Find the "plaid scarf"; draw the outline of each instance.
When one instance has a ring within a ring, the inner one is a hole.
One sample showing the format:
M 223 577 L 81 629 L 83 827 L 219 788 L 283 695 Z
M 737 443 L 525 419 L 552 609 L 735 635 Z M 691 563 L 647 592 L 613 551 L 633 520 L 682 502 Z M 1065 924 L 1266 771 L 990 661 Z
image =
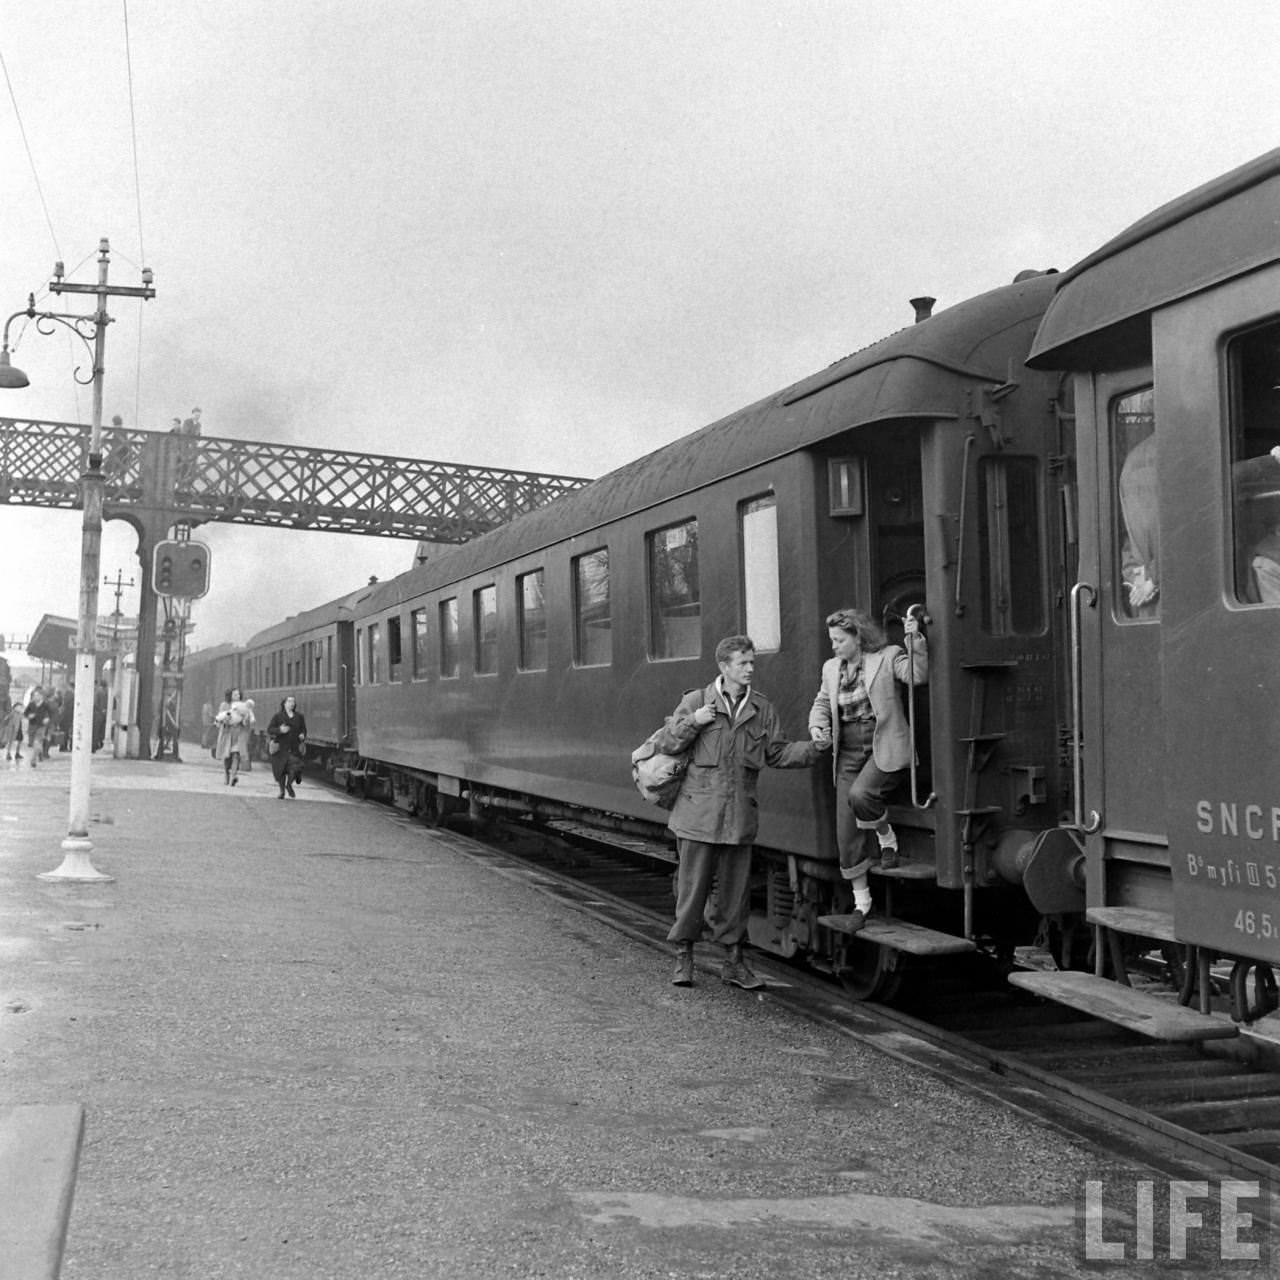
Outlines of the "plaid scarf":
M 839 688 L 837 698 L 840 723 L 844 723 L 869 720 L 874 719 L 870 701 L 863 679 L 863 667 L 860 660 L 854 665 L 843 659 L 841 663 Z

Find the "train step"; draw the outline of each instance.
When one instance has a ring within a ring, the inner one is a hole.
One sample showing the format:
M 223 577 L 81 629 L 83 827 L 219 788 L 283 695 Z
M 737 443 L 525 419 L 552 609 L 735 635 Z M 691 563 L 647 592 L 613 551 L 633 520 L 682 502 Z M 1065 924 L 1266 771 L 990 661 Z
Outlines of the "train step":
M 1236 1024 L 1227 1019 L 1205 1014 L 1097 976 L 1075 971 L 1055 972 L 1020 972 L 1009 975 L 1009 983 L 1044 997 L 1080 1010 L 1150 1038 L 1167 1041 L 1197 1041 L 1231 1037 L 1239 1034 Z
M 1170 913 L 1147 909 L 1127 907 L 1094 907 L 1086 910 L 1086 919 L 1088 923 L 1110 929 L 1117 932 L 1169 942 L 1176 942 L 1173 917 Z
M 859 939 L 918 956 L 933 956 L 975 951 L 975 944 L 970 940 L 888 917 L 871 916 L 859 930 L 849 929 L 850 914 L 818 916 L 818 923 L 839 932 L 850 933 Z
M 923 881 L 928 880 L 936 880 L 936 868 L 932 863 L 914 862 L 903 862 L 892 868 L 885 868 L 875 865 L 871 866 L 871 874 L 894 879 Z

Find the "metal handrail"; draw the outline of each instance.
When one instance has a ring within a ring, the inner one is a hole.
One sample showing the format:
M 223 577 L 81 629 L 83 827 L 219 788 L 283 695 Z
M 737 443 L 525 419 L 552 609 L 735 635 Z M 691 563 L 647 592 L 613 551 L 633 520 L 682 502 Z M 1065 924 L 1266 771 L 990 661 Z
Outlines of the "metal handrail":
M 1082 684 L 1082 648 L 1080 634 L 1080 611 L 1082 599 L 1086 607 L 1095 607 L 1097 600 L 1097 590 L 1089 584 L 1077 581 L 1070 593 L 1072 712 L 1072 750 L 1074 817 L 1074 826 L 1085 834 L 1092 834 L 1098 831 L 1103 823 L 1097 810 L 1091 810 L 1087 822 L 1084 817 L 1082 742 L 1083 697 Z
M 932 790 L 922 802 L 919 797 L 917 775 L 917 761 L 915 723 L 914 633 L 906 633 L 903 637 L 909 662 L 908 667 L 908 710 L 909 734 L 911 742 L 910 779 L 911 798 L 913 807 L 919 810 L 926 810 L 934 805 L 938 799 L 936 792 Z M 916 604 L 908 607 L 905 617 L 909 618 L 916 614 L 922 625 L 929 621 L 922 604 Z
M 964 616 L 963 587 L 965 532 L 967 516 L 969 459 L 976 442 L 975 436 L 971 433 L 965 438 L 962 465 L 960 504 L 958 523 L 954 596 L 954 613 L 957 618 Z

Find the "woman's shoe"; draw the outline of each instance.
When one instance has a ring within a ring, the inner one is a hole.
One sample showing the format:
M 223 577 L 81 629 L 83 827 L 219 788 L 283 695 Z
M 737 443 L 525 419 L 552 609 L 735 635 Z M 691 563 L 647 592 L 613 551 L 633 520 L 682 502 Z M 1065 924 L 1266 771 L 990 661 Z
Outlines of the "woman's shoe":
M 289 798 L 296 798 L 294 788 L 292 783 L 287 783 L 286 788 L 287 794 Z
M 237 785 L 238 781 L 238 775 L 237 775 L 230 778 L 230 785 L 233 787 Z
M 880 855 L 879 864 L 882 869 L 893 869 L 899 866 L 900 860 L 897 836 L 891 825 L 884 834 L 876 831 Z

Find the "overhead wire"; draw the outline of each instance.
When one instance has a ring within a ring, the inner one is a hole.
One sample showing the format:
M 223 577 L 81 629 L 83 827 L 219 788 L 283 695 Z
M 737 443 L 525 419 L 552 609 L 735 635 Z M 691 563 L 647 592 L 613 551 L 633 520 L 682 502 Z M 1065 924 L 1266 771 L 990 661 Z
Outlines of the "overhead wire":
M 54 246 L 56 257 L 59 261 L 63 257 L 39 176 L 20 111 L 12 81 L 2 51 L 0 51 L 0 69 L 2 69 L 19 130 L 50 235 Z
M 142 263 L 147 263 L 144 244 L 137 128 L 128 5 L 128 0 L 122 0 L 122 4 L 130 120 L 139 255 Z M 141 423 L 141 392 L 140 388 L 143 340 L 144 299 L 139 298 L 137 305 L 137 333 L 135 371 L 135 401 L 134 408 L 135 426 Z
M 0 68 L 3 72 L 15 119 L 27 158 L 33 181 L 54 249 L 56 260 L 61 260 L 63 256 L 25 126 L 13 83 L 2 51 L 0 51 Z M 66 338 L 69 352 L 74 355 L 73 347 L 74 339 L 67 333 Z M 19 331 L 18 342 L 29 324 L 24 322 Z M 77 411 L 79 417 L 79 389 L 74 394 Z M 39 295 L 43 297 L 47 290 L 41 290 Z M 15 341 L 14 348 L 19 344 Z
M 142 263 L 146 262 L 144 241 L 137 125 L 128 5 L 128 0 L 122 0 L 122 6 L 135 195 L 135 207 L 139 252 Z M 0 71 L 3 75 L 36 190 L 57 260 L 62 262 L 63 255 L 18 102 L 15 87 L 2 51 L 0 51 Z M 138 299 L 138 335 L 135 359 L 135 417 L 140 420 L 143 299 Z M 91 251 L 69 274 L 74 275 L 76 270 L 94 255 Z M 44 297 L 49 291 L 46 287 L 35 296 Z M 79 415 L 79 394 L 77 389 L 76 395 L 77 411 Z M 27 327 L 24 323 L 19 333 L 24 332 Z M 74 342 L 73 338 L 68 334 L 68 342 Z

